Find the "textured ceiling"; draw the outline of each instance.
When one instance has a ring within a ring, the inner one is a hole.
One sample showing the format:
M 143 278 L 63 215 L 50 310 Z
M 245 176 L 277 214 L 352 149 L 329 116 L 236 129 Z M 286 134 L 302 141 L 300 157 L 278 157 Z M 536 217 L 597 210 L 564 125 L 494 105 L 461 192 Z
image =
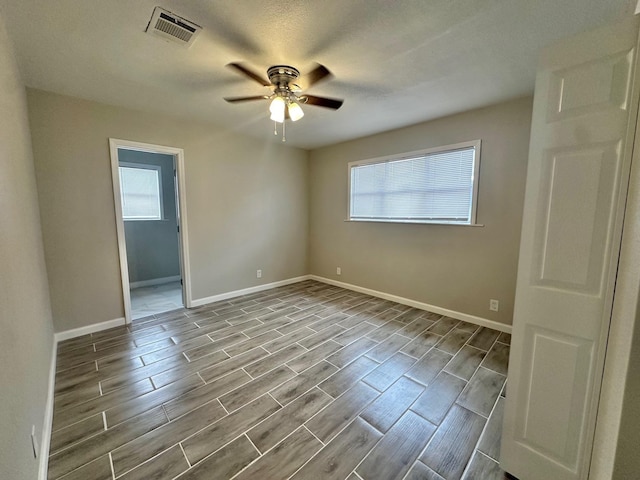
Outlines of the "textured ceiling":
M 98 0 L 0 0 L 0 12 L 12 39 L 25 84 L 31 87 L 112 104 L 210 121 L 253 136 L 273 139 L 273 125 L 268 119 L 268 102 L 228 104 L 221 97 L 264 94 L 265 89 L 224 67 L 229 62 L 244 61 L 262 74 L 270 65 L 285 63 L 307 72 L 317 61 L 332 70 L 336 78 L 313 86 L 308 93 L 346 99 L 338 112 L 311 106 L 304 107 L 306 115 L 300 122 L 287 124 L 287 144 L 304 148 L 313 148 L 420 122 L 531 93 L 534 84 L 536 61 L 540 48 L 559 39 L 633 14 L 634 0 L 309 0 L 287 1 L 257 0 Z M 189 50 L 144 32 L 156 4 L 202 26 L 204 31 Z

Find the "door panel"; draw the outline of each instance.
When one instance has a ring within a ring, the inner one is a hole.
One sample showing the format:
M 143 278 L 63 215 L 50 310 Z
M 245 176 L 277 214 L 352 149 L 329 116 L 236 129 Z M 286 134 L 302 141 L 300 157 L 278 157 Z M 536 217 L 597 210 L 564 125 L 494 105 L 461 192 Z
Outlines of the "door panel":
M 637 112 L 637 92 L 632 90 L 637 48 L 638 24 L 635 18 L 622 24 L 613 25 L 569 39 L 546 50 L 541 57 L 536 84 L 514 317 L 513 333 L 501 457 L 501 467 L 522 480 L 533 479 L 576 480 L 587 477 L 612 299 L 630 157 L 630 142 L 626 138 L 629 121 Z
M 548 121 L 553 121 L 594 112 L 612 107 L 626 110 L 628 106 L 627 102 L 634 54 L 633 48 L 564 69 L 552 73 L 548 104 L 547 117 Z
M 563 149 L 559 151 L 550 150 L 542 160 L 540 203 L 538 209 L 536 251 L 536 269 L 538 277 L 537 285 L 600 295 L 602 287 L 601 283 L 607 234 L 613 217 L 614 199 L 611 194 L 614 190 L 614 182 L 618 171 L 620 158 L 618 144 L 588 145 Z
M 526 349 L 531 367 L 531 379 L 529 383 L 528 404 L 519 406 L 518 421 L 518 436 L 522 438 L 522 444 L 532 449 L 541 451 L 551 458 L 567 467 L 575 465 L 577 458 L 577 443 L 572 440 L 580 437 L 582 420 L 585 410 L 585 394 L 587 389 L 590 360 L 592 358 L 593 342 L 540 328 L 529 328 Z

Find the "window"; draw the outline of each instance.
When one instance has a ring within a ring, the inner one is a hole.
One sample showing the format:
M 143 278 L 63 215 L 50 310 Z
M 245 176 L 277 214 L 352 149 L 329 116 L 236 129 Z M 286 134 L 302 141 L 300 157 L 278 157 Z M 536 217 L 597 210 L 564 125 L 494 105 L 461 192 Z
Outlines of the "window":
M 371 221 L 421 223 L 475 224 L 480 148 L 481 141 L 476 141 L 452 145 L 396 156 L 349 163 L 350 186 L 349 195 L 349 221 Z
M 119 168 L 120 186 L 123 215 L 123 220 L 162 220 L 161 170 L 160 166 L 152 165 L 124 163 L 121 162 Z

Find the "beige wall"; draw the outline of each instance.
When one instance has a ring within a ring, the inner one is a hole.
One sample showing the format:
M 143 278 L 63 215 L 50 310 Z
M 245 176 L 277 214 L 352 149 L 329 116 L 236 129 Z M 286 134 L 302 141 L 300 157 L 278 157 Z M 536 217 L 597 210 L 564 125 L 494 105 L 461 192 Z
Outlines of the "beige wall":
M 123 317 L 123 309 L 108 142 L 109 137 L 183 148 L 185 153 L 185 170 L 192 293 L 195 299 L 306 274 L 308 220 L 307 181 L 308 177 L 307 152 L 237 135 L 208 124 L 140 112 L 35 90 L 28 90 L 27 95 L 42 219 L 42 225 L 54 320 L 56 332 Z M 256 269 L 263 269 L 263 279 L 256 280 Z
M 15 480 L 38 478 L 38 461 L 33 458 L 30 436 L 32 424 L 36 426 L 36 435 L 42 440 L 49 371 L 53 342 L 53 332 L 40 225 L 36 187 L 24 88 L 20 79 L 8 38 L 0 17 L 0 134 L 0 377 L 0 478 Z
M 532 98 L 523 98 L 501 104 L 312 151 L 310 157 L 310 240 L 309 257 L 310 273 L 508 324 L 512 322 L 514 298 L 532 106 Z M 347 222 L 347 162 L 468 141 L 481 138 L 482 144 L 477 221 L 484 227 Z M 487 307 L 491 298 L 500 300 L 500 312 L 490 312 Z M 336 266 L 342 267 L 342 276 L 336 276 Z

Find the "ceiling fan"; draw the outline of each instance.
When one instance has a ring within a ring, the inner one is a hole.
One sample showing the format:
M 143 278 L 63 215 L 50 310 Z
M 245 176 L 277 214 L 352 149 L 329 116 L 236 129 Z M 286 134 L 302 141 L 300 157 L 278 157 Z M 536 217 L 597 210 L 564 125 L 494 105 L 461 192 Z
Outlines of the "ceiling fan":
M 226 65 L 265 87 L 271 88 L 271 94 L 265 95 L 238 97 L 229 97 L 223 98 L 230 103 L 235 103 L 260 100 L 271 100 L 270 108 L 271 120 L 283 124 L 283 141 L 285 141 L 284 130 L 284 123 L 287 118 L 296 121 L 303 117 L 304 113 L 300 104 L 307 104 L 337 110 L 342 106 L 344 100 L 310 95 L 301 93 L 302 89 L 295 83 L 300 76 L 299 70 L 291 66 L 285 65 L 276 65 L 267 69 L 268 80 L 239 63 L 231 63 Z M 305 76 L 307 88 L 323 80 L 329 79 L 332 75 L 330 71 L 322 65 L 319 64 Z

